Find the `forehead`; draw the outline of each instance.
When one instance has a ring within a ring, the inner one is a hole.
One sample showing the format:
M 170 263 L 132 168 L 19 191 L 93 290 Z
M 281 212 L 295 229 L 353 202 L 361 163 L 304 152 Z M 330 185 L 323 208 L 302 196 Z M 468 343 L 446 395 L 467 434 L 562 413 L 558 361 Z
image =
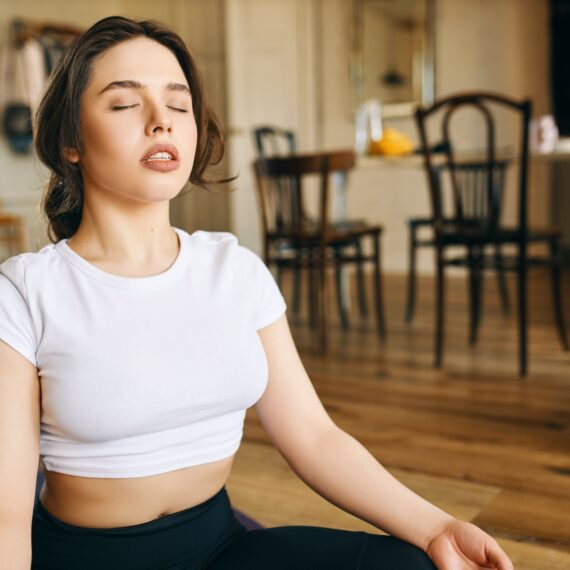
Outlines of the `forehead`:
M 155 41 L 148 38 L 135 38 L 135 39 L 123 42 L 107 50 L 93 62 L 91 73 L 91 79 L 87 90 L 97 92 L 113 81 L 130 80 L 136 80 L 146 85 L 163 87 L 166 83 L 174 81 L 188 85 L 186 78 L 175 56 L 169 49 Z

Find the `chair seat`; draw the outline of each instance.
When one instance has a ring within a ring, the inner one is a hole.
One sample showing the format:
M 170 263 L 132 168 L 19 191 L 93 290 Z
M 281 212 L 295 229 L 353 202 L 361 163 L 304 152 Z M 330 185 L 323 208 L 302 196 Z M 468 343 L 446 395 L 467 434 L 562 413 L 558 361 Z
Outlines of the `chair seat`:
M 288 229 L 284 228 L 277 233 L 268 233 L 266 238 L 270 241 L 278 242 L 281 246 L 276 254 L 270 255 L 270 261 L 282 267 L 312 265 L 311 254 L 320 246 L 320 230 L 316 224 L 309 222 L 303 224 L 301 230 L 297 227 Z M 359 241 L 363 236 L 381 234 L 383 227 L 370 225 L 363 220 L 348 220 L 330 224 L 326 246 L 337 251 L 334 255 L 330 251 L 326 263 L 374 261 L 374 257 L 360 253 L 346 254 L 342 252 L 342 247 L 359 245 Z
M 492 233 L 485 229 L 471 228 L 463 228 L 461 231 L 454 227 L 444 226 L 442 237 L 443 242 L 447 245 L 465 245 L 472 244 L 479 245 L 497 243 L 516 243 L 520 240 L 521 234 L 519 230 L 515 228 L 500 228 Z M 528 242 L 552 241 L 561 238 L 561 232 L 554 229 L 539 228 L 535 229 L 529 229 L 526 238 Z
M 431 217 L 415 217 L 408 219 L 408 224 L 415 227 L 422 226 L 434 226 L 434 219 Z M 444 218 L 444 224 L 456 224 L 456 219 L 454 218 Z
M 485 255 L 478 258 L 478 268 L 485 270 L 492 269 L 494 270 L 500 268 L 505 271 L 517 271 L 520 267 L 519 259 L 517 255 L 506 255 L 502 254 L 499 259 L 492 255 Z M 544 266 L 550 264 L 550 258 L 547 256 L 527 256 L 525 257 L 527 267 Z M 462 267 L 470 267 L 469 258 L 466 256 L 452 256 L 445 259 L 444 262 L 446 265 Z
M 349 244 L 366 235 L 381 234 L 383 227 L 376 225 L 372 225 L 360 220 L 352 220 L 333 223 L 327 226 L 327 244 L 334 245 Z M 267 237 L 271 241 L 280 240 L 284 240 L 293 245 L 299 247 L 306 247 L 318 245 L 320 241 L 320 227 L 316 224 L 306 223 L 300 227 L 296 226 L 292 227 L 283 227 L 277 232 L 268 232 Z

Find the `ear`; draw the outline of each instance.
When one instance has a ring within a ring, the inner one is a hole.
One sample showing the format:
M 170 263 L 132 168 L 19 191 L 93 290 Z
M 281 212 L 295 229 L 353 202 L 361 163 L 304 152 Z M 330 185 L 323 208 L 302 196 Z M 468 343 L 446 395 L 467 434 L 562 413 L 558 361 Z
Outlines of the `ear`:
M 77 150 L 73 148 L 65 147 L 64 146 L 63 152 L 65 159 L 69 161 L 70 162 L 75 163 L 79 162 L 80 158 L 80 156 Z

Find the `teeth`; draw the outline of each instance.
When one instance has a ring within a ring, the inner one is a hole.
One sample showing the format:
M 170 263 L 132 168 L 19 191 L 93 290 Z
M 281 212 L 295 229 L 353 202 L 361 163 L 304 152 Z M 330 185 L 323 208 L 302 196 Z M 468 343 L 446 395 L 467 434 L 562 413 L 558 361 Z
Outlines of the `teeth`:
M 173 160 L 173 156 L 168 152 L 164 151 L 153 154 L 146 160 Z

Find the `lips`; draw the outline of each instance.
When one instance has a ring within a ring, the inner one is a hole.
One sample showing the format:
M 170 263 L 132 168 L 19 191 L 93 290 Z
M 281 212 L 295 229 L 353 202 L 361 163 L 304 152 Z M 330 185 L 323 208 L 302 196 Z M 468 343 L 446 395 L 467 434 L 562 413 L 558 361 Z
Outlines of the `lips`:
M 170 144 L 155 144 L 149 148 L 145 154 L 141 159 L 141 161 L 147 161 L 154 154 L 161 152 L 166 152 L 172 155 L 172 161 L 179 161 L 179 156 L 178 149 L 174 145 Z

